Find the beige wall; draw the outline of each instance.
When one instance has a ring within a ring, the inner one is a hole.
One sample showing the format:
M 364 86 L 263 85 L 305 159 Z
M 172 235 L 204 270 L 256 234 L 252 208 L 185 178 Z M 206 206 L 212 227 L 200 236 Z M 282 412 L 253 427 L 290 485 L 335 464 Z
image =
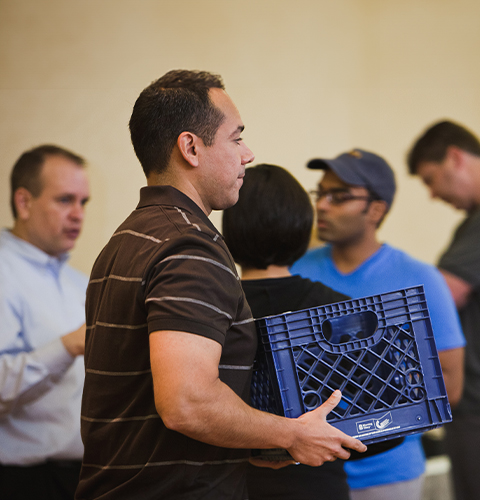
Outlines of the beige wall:
M 476 57 L 480 50 L 480 2 L 473 0 L 241 0 L 0 0 L 0 226 L 10 226 L 8 178 L 12 164 L 23 150 L 44 142 L 57 143 L 80 153 L 88 159 L 92 191 L 85 228 L 73 254 L 72 264 L 88 273 L 95 257 L 114 229 L 135 205 L 144 179 L 130 143 L 127 124 L 135 98 L 146 85 L 172 68 L 204 69 L 221 73 L 247 127 L 243 138 L 256 154 L 256 162 L 276 163 L 288 168 L 308 189 L 315 186 L 318 173 L 306 171 L 305 162 L 313 156 L 330 157 L 356 146 L 382 154 L 396 170 L 399 190 L 393 210 L 381 230 L 382 238 L 422 259 L 434 262 L 461 214 L 438 202 L 432 202 L 418 180 L 407 177 L 404 156 L 414 137 L 429 123 L 445 117 L 460 121 L 480 134 L 480 69 Z M 211 218 L 219 225 L 221 215 L 215 212 Z

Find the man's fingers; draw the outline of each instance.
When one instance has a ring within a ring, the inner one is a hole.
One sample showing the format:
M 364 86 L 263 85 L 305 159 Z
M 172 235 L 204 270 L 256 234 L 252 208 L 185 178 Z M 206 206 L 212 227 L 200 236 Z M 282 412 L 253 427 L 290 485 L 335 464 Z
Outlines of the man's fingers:
M 321 413 L 324 418 L 339 404 L 342 395 L 340 390 L 335 390 L 331 395 L 317 410 L 320 414 Z
M 347 448 L 346 452 L 350 455 L 348 451 L 348 449 L 354 450 L 362 453 L 366 451 L 367 450 L 367 446 L 362 443 L 362 442 L 356 439 L 349 437 L 343 444 L 343 448 Z M 338 458 L 344 458 L 342 457 L 338 456 L 340 457 Z

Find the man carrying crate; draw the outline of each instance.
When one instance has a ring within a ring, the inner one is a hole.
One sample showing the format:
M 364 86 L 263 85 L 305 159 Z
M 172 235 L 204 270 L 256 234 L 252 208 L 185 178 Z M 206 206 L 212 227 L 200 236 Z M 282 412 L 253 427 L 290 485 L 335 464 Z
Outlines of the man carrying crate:
M 141 190 L 139 205 L 111 237 L 94 265 L 87 292 L 86 380 L 82 404 L 82 437 L 86 447 L 76 499 L 179 499 L 246 500 L 245 475 L 251 448 L 287 448 L 295 460 L 311 465 L 351 456 L 347 448 L 365 452 L 365 445 L 327 424 L 326 415 L 340 400 L 338 391 L 316 411 L 292 420 L 258 411 L 248 405 L 249 385 L 256 348 L 256 331 L 231 255 L 219 233 L 207 217 L 213 209 L 228 208 L 237 202 L 246 167 L 255 157 L 242 140 L 243 122 L 220 77 L 206 72 L 173 70 L 148 86 L 137 99 L 130 121 L 132 142 L 149 184 Z

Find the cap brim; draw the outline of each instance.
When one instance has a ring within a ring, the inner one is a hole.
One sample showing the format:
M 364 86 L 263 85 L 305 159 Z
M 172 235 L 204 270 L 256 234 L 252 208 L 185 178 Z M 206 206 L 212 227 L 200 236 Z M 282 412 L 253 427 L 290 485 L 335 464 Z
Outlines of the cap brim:
M 347 155 L 340 155 L 342 156 L 332 159 L 316 159 L 310 160 L 307 164 L 307 168 L 313 169 L 330 170 L 342 181 L 347 184 L 354 186 L 361 186 L 363 187 L 367 185 L 364 178 L 359 173 L 351 161 L 347 161 L 342 157 Z
M 307 168 L 312 169 L 320 169 L 325 170 L 330 169 L 330 167 L 326 161 L 321 159 L 311 159 L 307 164 Z

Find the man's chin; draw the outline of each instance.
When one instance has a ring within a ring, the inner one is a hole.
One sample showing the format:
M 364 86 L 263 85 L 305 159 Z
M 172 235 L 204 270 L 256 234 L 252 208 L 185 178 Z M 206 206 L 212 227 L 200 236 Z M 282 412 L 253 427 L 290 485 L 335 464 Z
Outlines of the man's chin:
M 329 239 L 328 231 L 319 229 L 317 227 L 316 235 L 317 239 L 322 242 L 324 243 L 328 243 L 330 238 Z
M 469 204 L 462 200 L 446 200 L 444 199 L 443 201 L 448 204 L 452 207 L 457 210 L 463 210 L 470 211 L 474 208 L 476 208 L 474 206 L 470 206 Z
M 212 206 L 212 210 L 225 210 L 232 207 L 233 206 L 238 202 L 239 198 L 239 192 L 234 193 L 236 194 L 232 194 L 232 196 L 227 199 L 222 200 L 218 202 L 215 206 Z

